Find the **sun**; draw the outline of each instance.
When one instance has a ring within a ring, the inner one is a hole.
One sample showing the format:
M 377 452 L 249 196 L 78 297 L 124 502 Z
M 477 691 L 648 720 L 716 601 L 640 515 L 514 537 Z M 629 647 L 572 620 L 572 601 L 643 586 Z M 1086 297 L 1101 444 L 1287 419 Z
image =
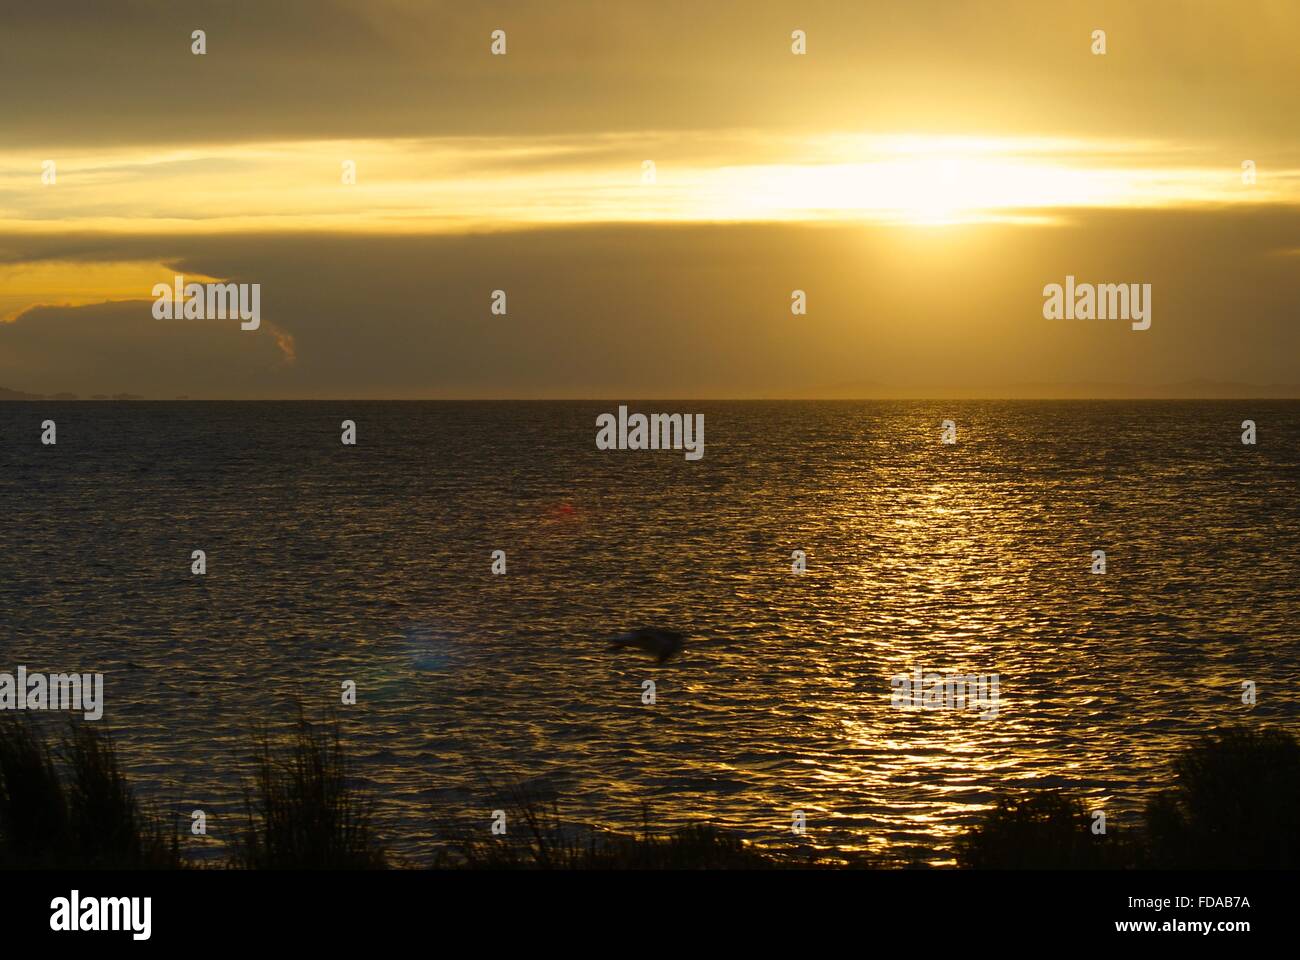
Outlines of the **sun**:
M 859 218 L 912 225 L 936 226 L 999 218 L 1008 212 L 1110 203 L 1132 186 L 1110 169 L 1067 162 L 1068 150 L 1059 144 L 1033 141 L 935 136 L 858 138 L 842 144 L 822 144 L 820 162 L 730 168 L 730 201 L 737 216 L 827 219 Z

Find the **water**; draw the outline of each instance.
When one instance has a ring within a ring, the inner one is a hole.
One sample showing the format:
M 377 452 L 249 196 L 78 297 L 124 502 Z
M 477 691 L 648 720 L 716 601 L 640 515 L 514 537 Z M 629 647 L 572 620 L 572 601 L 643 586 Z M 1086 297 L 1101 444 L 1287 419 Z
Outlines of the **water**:
M 1201 732 L 1233 722 L 1297 728 L 1299 696 L 1300 402 L 841 402 L 837 403 L 632 403 L 633 410 L 706 413 L 705 458 L 689 463 L 680 452 L 596 451 L 594 418 L 617 403 L 0 403 L 0 670 L 104 672 L 106 717 L 137 788 L 148 798 L 209 812 L 211 837 L 191 852 L 220 857 L 240 815 L 256 729 L 289 722 L 296 698 L 311 717 L 337 710 L 358 773 L 377 793 L 380 832 L 403 862 L 419 864 L 448 827 L 486 829 L 499 785 L 519 780 L 555 789 L 568 819 L 619 830 L 711 820 L 776 850 L 805 846 L 948 863 L 952 838 L 1003 788 L 1071 786 L 1120 825 L 1134 823 L 1146 797 L 1165 782 L 1171 754 Z M 891 709 L 889 677 L 916 667 L 1001 675 L 999 716 Z M 709 641 L 664 666 L 605 650 L 606 637 L 643 623 L 672 625 Z M 40 421 L 57 420 L 58 446 L 40 446 Z M 340 420 L 358 422 L 358 446 L 340 444 Z M 208 552 L 208 576 L 190 575 L 191 550 Z M 957 446 L 938 443 L 943 418 L 958 422 Z M 1257 420 L 1260 444 L 1241 445 L 1240 422 Z M 1090 575 L 1091 550 L 1107 550 L 1109 573 Z M 338 706 L 342 681 L 357 682 L 358 705 Z M 790 835 L 792 810 L 806 811 L 808 837 Z M 508 575 L 490 574 L 494 549 L 507 551 Z M 1258 705 L 1241 705 L 1243 679 L 1257 682 Z M 794 549 L 807 551 L 808 573 L 790 573 Z M 644 679 L 656 680 L 657 704 L 641 704 Z

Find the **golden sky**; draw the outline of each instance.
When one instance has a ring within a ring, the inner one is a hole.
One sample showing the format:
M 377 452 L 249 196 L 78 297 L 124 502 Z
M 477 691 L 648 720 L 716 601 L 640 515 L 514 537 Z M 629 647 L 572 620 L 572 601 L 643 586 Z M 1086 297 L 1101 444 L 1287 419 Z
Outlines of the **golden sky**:
M 123 6 L 52 1 L 9 14 L 0 41 L 0 388 L 244 397 L 348 396 L 449 397 L 972 395 L 1134 395 L 1294 386 L 1300 233 L 1300 3 L 831 3 L 139 3 Z M 151 288 L 183 271 L 189 279 L 261 283 L 266 326 L 258 332 L 152 318 Z M 1152 329 L 1043 320 L 1042 288 L 1069 275 L 1096 281 L 1153 284 Z M 492 289 L 511 295 L 507 317 L 488 314 Z M 808 292 L 808 316 L 789 314 L 793 289 Z M 491 55 L 492 31 L 506 31 L 506 55 Z M 191 53 L 193 30 L 206 31 L 206 54 Z M 806 54 L 791 52 L 794 30 L 806 36 Z M 1094 30 L 1105 30 L 1106 54 L 1095 54 Z

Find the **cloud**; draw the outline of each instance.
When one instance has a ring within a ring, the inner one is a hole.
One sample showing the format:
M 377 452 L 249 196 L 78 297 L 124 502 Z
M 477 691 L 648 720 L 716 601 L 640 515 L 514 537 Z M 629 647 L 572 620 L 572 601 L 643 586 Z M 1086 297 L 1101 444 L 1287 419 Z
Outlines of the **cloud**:
M 485 138 L 245 144 L 199 149 L 143 148 L 140 153 L 119 149 L 60 161 L 57 185 L 42 186 L 36 177 L 40 157 L 6 154 L 0 166 L 0 205 L 13 229 L 39 230 L 56 221 L 65 230 L 93 227 L 146 231 L 162 220 L 170 230 L 204 231 L 313 229 L 424 232 L 531 223 L 857 219 L 895 221 L 944 210 L 958 220 L 1027 213 L 1053 206 L 1169 206 L 1224 202 L 1262 204 L 1300 201 L 1300 171 L 1266 165 L 1255 184 L 1243 185 L 1236 154 L 1153 141 L 824 134 L 795 136 L 728 130 L 687 138 L 668 132 L 600 136 L 583 143 L 573 137 Z M 641 182 L 645 160 L 657 164 L 654 184 Z M 352 163 L 357 182 L 342 184 L 343 162 Z
M 287 360 L 273 328 L 267 337 L 241 331 L 237 321 L 159 321 L 152 318 L 152 301 L 122 301 L 76 307 L 37 307 L 0 326 L 0 384 L 41 382 L 44 388 L 35 393 L 69 392 L 81 395 L 129 393 L 164 399 L 183 394 L 206 397 L 240 395 L 254 383 L 261 390 L 271 389 Z
M 918 0 L 900 17 L 896 0 L 851 4 L 836 0 L 739 0 L 707 4 L 686 0 L 631 5 L 555 0 L 546 4 L 407 0 L 279 0 L 275 3 L 231 4 L 222 0 L 149 0 L 109 5 L 81 0 L 46 0 L 8 8 L 0 41 L 0 89 L 25 92 L 5 102 L 6 144 L 57 151 L 88 145 L 481 135 L 503 136 L 637 130 L 782 129 L 896 129 L 1181 139 L 1212 134 L 1257 159 L 1295 141 L 1300 89 L 1294 82 L 1294 39 L 1300 31 L 1300 7 L 1286 2 L 1237 6 L 1157 0 L 1136 4 L 1010 0 L 994 5 Z M 788 41 L 794 27 L 808 31 L 809 55 L 792 57 Z M 489 34 L 500 27 L 509 33 L 509 54 L 489 56 Z M 1090 32 L 1101 26 L 1108 31 L 1108 55 L 1090 56 Z M 190 54 L 190 33 L 207 30 L 208 54 Z
M 35 392 L 135 392 L 151 396 L 475 398 L 783 397 L 824 395 L 846 384 L 879 383 L 890 389 L 1094 382 L 1146 385 L 1206 378 L 1261 384 L 1296 382 L 1300 329 L 1294 322 L 1300 285 L 1289 251 L 1300 245 L 1300 211 L 1262 208 L 1161 211 L 1055 211 L 1059 226 L 988 224 L 943 228 L 778 225 L 603 226 L 439 236 L 368 236 L 285 234 L 135 237 L 118 243 L 87 235 L 12 237 L 0 243 L 8 262 L 107 258 L 151 255 L 178 272 L 262 283 L 263 330 L 243 333 L 236 324 L 153 320 L 147 301 L 32 310 L 0 328 L 0 385 Z M 1044 321 L 1041 290 L 1069 274 L 1090 282 L 1140 282 L 1153 284 L 1153 328 L 1137 334 L 1125 323 Z M 508 292 L 508 316 L 492 316 L 488 306 L 494 289 Z M 789 314 L 793 289 L 808 291 L 808 316 Z

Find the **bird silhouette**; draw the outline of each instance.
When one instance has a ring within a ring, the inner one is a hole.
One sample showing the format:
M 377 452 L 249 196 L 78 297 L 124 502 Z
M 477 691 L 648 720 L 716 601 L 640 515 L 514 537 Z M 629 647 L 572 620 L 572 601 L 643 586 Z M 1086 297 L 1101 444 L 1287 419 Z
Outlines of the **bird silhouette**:
M 657 663 L 662 663 L 682 651 L 686 635 L 679 632 L 656 627 L 641 627 L 614 639 L 607 650 L 616 650 L 630 647 L 638 649 L 655 657 Z

